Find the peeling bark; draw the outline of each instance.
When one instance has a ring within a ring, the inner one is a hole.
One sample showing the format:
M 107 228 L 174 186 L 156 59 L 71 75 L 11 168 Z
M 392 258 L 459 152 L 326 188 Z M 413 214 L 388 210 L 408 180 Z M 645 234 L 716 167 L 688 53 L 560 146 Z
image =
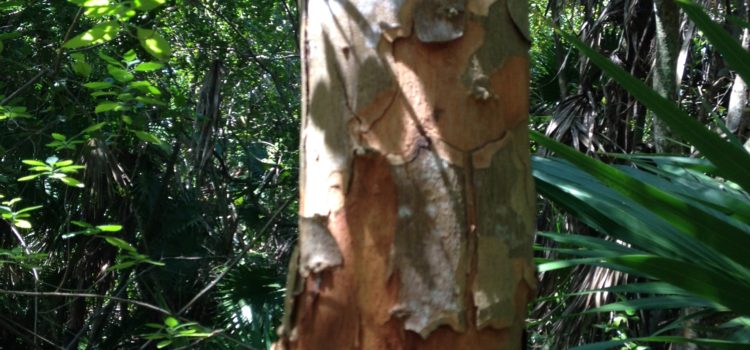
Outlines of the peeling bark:
M 290 268 L 287 309 L 277 348 L 321 349 L 520 349 L 526 306 L 536 286 L 531 247 L 534 230 L 534 190 L 531 178 L 527 132 L 529 34 L 526 2 L 514 0 L 405 0 L 375 1 L 313 0 L 303 3 L 303 102 L 301 154 L 300 253 Z

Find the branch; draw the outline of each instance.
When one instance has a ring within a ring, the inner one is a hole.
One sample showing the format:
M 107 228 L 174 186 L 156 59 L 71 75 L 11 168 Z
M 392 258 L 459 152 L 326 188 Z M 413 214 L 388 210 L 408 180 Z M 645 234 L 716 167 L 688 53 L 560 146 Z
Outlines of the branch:
M 68 40 L 74 26 L 79 21 L 80 17 L 83 12 L 83 8 L 80 8 L 68 29 L 63 40 L 63 43 L 59 49 L 54 62 L 52 70 L 49 70 L 49 74 L 50 76 L 55 74 L 59 68 L 60 63 L 63 51 L 62 45 Z M 27 82 L 5 98 L 0 102 L 0 106 L 4 105 L 26 89 L 33 84 L 43 76 L 47 70 L 43 69 L 39 72 Z
M 75 297 L 86 298 L 105 299 L 109 299 L 146 308 L 160 313 L 166 315 L 172 315 L 172 313 L 167 310 L 145 302 L 129 299 L 97 294 L 85 293 L 50 292 L 41 292 L 21 291 L 0 289 L 0 294 L 27 296 L 57 297 Z
M 212 281 L 177 312 L 177 315 L 180 315 L 186 311 L 196 302 L 226 276 L 230 270 L 240 262 L 248 252 L 252 249 L 253 245 L 249 244 L 245 249 L 226 265 L 224 271 Z M 271 217 L 257 235 L 261 235 L 265 233 L 280 214 L 289 204 L 293 198 L 289 197 L 282 205 Z

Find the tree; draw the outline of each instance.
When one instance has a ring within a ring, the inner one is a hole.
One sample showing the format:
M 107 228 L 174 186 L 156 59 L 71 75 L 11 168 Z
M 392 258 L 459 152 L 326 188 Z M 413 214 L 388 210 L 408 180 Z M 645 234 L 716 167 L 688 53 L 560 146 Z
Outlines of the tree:
M 418 3 L 349 1 L 306 1 L 302 5 L 303 106 L 301 144 L 299 247 L 291 263 L 285 318 L 279 348 L 320 349 L 520 349 L 526 307 L 536 283 L 532 262 L 535 198 L 531 177 L 527 129 L 529 68 L 528 63 L 529 34 L 526 1 L 517 0 L 500 1 L 423 1 Z
M 654 14 L 656 27 L 655 36 L 655 47 L 653 77 L 653 88 L 662 96 L 670 100 L 677 100 L 678 87 L 677 82 L 677 59 L 679 44 L 679 9 L 673 0 L 654 0 Z M 654 144 L 657 152 L 664 153 L 680 153 L 679 145 L 673 140 L 674 136 L 664 122 L 652 115 L 654 139 Z

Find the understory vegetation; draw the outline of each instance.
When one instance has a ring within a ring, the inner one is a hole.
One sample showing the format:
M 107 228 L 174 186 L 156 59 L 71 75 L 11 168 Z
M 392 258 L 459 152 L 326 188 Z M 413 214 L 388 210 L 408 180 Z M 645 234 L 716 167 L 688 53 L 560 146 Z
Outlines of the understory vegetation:
M 97 0 L 39 1 L 5 0 L 0 3 L 0 319 L 0 349 L 145 349 L 149 348 L 266 349 L 273 343 L 283 310 L 287 264 L 296 239 L 299 126 L 299 17 L 296 0 Z M 530 121 L 534 175 L 539 196 L 536 248 L 540 282 L 538 297 L 529 307 L 527 344 L 529 349 L 750 349 L 750 111 L 748 107 L 750 68 L 750 7 L 747 1 L 585 0 L 576 2 L 531 0 L 532 68 Z

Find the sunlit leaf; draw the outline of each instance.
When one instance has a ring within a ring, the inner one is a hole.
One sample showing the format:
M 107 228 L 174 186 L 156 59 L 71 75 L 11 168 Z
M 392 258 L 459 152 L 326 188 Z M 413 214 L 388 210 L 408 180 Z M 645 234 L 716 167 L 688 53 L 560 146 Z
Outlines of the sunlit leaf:
M 109 0 L 68 0 L 71 2 L 83 7 L 92 7 L 107 6 L 110 4 Z
M 154 57 L 161 61 L 167 61 L 171 55 L 171 48 L 168 42 L 159 34 L 152 30 L 141 28 L 137 28 L 137 36 L 143 48 Z
M 149 11 L 160 6 L 161 6 L 166 3 L 166 0 L 134 0 L 134 5 L 137 10 L 145 11 Z
M 122 230 L 122 226 L 120 225 L 100 225 L 95 227 L 97 228 L 103 232 L 118 232 Z
M 170 317 L 165 318 L 164 323 L 166 326 L 174 328 L 175 327 L 179 324 L 179 321 L 175 318 L 170 316 Z
M 95 109 L 95 113 L 101 113 L 111 111 L 116 111 L 123 110 L 122 106 L 118 103 L 116 102 L 106 101 L 108 102 L 103 102 L 97 105 Z
M 136 249 L 127 242 L 124 240 L 116 237 L 106 236 L 104 238 L 106 242 L 122 250 L 124 250 L 132 252 L 136 252 Z
M 116 80 L 120 82 L 127 82 L 133 80 L 134 77 L 133 74 L 124 69 L 118 67 L 113 65 L 108 65 L 107 68 L 109 74 Z
M 118 34 L 120 30 L 120 24 L 116 21 L 111 21 L 107 22 L 101 23 L 86 31 L 68 40 L 63 46 L 65 48 L 71 49 L 95 45 L 107 42 L 115 38 Z
M 123 55 L 123 61 L 127 63 L 133 62 L 133 61 L 137 60 L 137 55 L 135 51 L 136 50 L 130 49 Z
M 58 179 L 67 185 L 73 187 L 83 188 L 84 186 L 84 184 L 77 180 L 73 178 L 69 177 L 65 176 L 67 177 L 62 177 Z
M 137 72 L 148 72 L 158 70 L 165 66 L 164 65 L 160 63 L 154 62 L 145 62 L 138 64 L 135 68 L 136 73 Z
M 113 83 L 109 82 L 91 82 L 83 85 L 85 87 L 91 89 L 98 90 L 105 89 L 109 88 L 113 86 Z
M 40 175 L 38 174 L 34 174 L 36 175 L 30 175 L 19 178 L 17 181 L 22 182 L 33 180 L 39 177 Z
M 31 223 L 29 221 L 25 220 L 20 220 L 20 219 L 14 221 L 15 226 L 25 229 L 31 229 L 32 227 Z
M 22 160 L 22 163 L 29 165 L 36 166 L 46 166 L 47 164 L 43 162 L 36 160 Z
M 168 340 L 163 340 L 157 343 L 156 345 L 158 349 L 160 349 L 169 346 L 172 342 L 172 340 L 166 339 Z

